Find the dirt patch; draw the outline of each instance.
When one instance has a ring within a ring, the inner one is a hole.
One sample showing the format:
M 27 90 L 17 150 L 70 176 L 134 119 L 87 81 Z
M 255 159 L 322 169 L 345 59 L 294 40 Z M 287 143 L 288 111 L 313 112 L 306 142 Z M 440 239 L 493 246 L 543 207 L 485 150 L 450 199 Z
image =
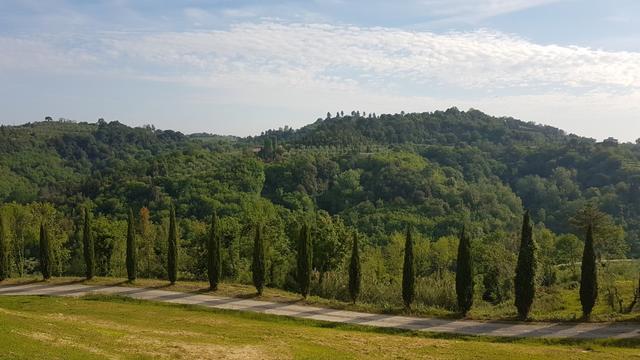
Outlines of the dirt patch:
M 95 354 L 103 356 L 109 359 L 119 359 L 122 357 L 108 353 L 100 349 L 83 344 L 67 337 L 62 337 L 47 333 L 41 332 L 13 331 L 12 332 L 21 336 L 27 337 L 33 340 L 39 341 L 50 345 L 62 347 L 71 347 Z
M 219 359 L 230 360 L 253 359 L 271 359 L 272 357 L 259 347 L 255 346 L 243 345 L 239 346 L 214 344 L 192 343 L 181 341 L 163 341 L 156 339 L 137 335 L 139 336 L 128 336 L 120 341 L 124 344 L 138 344 L 137 348 L 132 350 L 139 354 L 149 355 L 155 358 L 188 359 Z

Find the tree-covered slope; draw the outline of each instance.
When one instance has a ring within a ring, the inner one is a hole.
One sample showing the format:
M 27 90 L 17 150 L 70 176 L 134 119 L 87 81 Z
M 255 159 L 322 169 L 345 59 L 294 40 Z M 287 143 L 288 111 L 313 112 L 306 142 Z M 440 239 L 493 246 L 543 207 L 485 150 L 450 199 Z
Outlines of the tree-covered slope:
M 154 217 L 168 209 L 169 201 L 175 201 L 179 217 L 206 220 L 213 208 L 222 208 L 222 214 L 234 215 L 254 199 L 269 203 L 279 213 L 321 209 L 369 235 L 373 242 L 386 242 L 390 233 L 401 230 L 408 221 L 421 233 L 435 238 L 450 234 L 463 222 L 473 220 L 481 234 L 516 231 L 523 207 L 530 209 L 535 220 L 557 233 L 575 232 L 568 220 L 588 202 L 594 202 L 624 229 L 627 244 L 637 246 L 640 225 L 640 145 L 620 144 L 611 139 L 603 142 L 566 134 L 561 130 L 508 118 L 495 118 L 476 110 L 465 111 L 452 110 L 413 114 L 328 116 L 298 130 L 289 129 L 271 130 L 258 137 L 241 138 L 210 136 L 204 134 L 184 135 L 178 132 L 157 130 L 151 127 L 131 128 L 116 122 L 100 121 L 94 124 L 49 121 L 18 126 L 2 126 L 0 134 L 0 202 L 49 202 L 65 213 L 72 213 L 79 204 L 88 203 L 100 214 L 123 219 L 129 207 L 148 207 Z

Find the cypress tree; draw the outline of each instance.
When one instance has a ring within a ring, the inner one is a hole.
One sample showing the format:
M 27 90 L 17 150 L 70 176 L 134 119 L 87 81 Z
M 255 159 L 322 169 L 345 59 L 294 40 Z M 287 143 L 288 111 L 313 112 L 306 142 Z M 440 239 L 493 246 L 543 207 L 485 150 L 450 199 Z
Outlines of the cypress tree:
M 356 303 L 358 296 L 360 292 L 361 282 L 361 268 L 359 252 L 358 243 L 358 238 L 357 233 L 354 232 L 353 237 L 352 251 L 349 270 L 349 292 L 352 300 L 354 304 Z
M 515 306 L 517 307 L 518 315 L 521 320 L 525 320 L 528 316 L 535 296 L 535 277 L 537 265 L 536 256 L 536 246 L 532 236 L 533 229 L 530 220 L 529 212 L 527 210 L 523 217 L 521 240 L 520 248 L 517 261 L 516 274 L 514 281 L 515 289 Z
M 95 271 L 95 262 L 94 245 L 93 238 L 91 230 L 91 222 L 88 208 L 85 207 L 84 212 L 83 246 L 83 250 L 85 262 L 86 279 L 89 280 L 93 278 Z
M 168 241 L 168 263 L 167 261 L 168 278 L 171 284 L 175 283 L 177 279 L 178 246 L 175 210 L 173 205 L 171 205 L 170 210 L 169 228 Z
M 5 235 L 3 217 L 0 211 L 0 281 L 6 280 L 9 276 L 8 259 L 8 248 Z
M 415 297 L 415 284 L 416 280 L 414 259 L 412 235 L 410 226 L 407 226 L 404 256 L 403 274 L 402 285 L 402 295 L 405 306 L 407 309 L 411 307 Z
M 456 282 L 456 291 L 458 307 L 459 311 L 464 315 L 471 309 L 473 302 L 473 291 L 474 287 L 471 254 L 471 247 L 470 240 L 465 232 L 465 228 L 463 227 L 460 234 L 457 259 Z
M 129 281 L 133 281 L 136 279 L 137 269 L 137 251 L 135 234 L 134 225 L 134 221 L 133 212 L 131 208 L 129 211 L 127 231 L 126 263 L 128 278 Z
M 219 283 L 222 271 L 221 246 L 221 240 L 218 232 L 217 215 L 214 210 L 211 221 L 211 227 L 207 247 L 207 256 L 208 276 L 211 290 L 217 290 L 218 284 Z
M 265 279 L 266 268 L 265 259 L 265 251 L 261 231 L 261 226 L 257 224 L 255 229 L 254 246 L 252 268 L 252 276 L 254 285 L 256 288 L 258 295 L 262 295 L 264 287 Z
M 298 244 L 297 271 L 297 277 L 300 293 L 305 299 L 309 294 L 310 290 L 312 263 L 312 251 L 311 234 L 310 229 L 306 222 L 302 226 L 300 232 Z
M 586 238 L 585 242 L 581 267 L 580 298 L 584 317 L 588 319 L 595 304 L 598 293 L 597 276 L 596 257 L 593 245 L 593 232 L 592 225 L 589 225 L 587 229 Z
M 40 254 L 40 268 L 44 279 L 47 280 L 51 277 L 52 268 L 51 259 L 51 252 L 49 240 L 48 236 L 48 232 L 43 222 L 40 228 L 40 246 L 39 250 Z

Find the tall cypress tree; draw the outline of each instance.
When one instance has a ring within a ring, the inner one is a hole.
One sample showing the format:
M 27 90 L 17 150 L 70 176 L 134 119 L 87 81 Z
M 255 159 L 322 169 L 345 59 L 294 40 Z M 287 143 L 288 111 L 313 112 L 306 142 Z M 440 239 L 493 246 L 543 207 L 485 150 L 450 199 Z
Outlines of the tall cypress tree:
M 311 282 L 312 260 L 312 253 L 311 232 L 309 227 L 305 221 L 302 226 L 300 232 L 298 242 L 297 267 L 297 279 L 301 296 L 302 295 L 305 299 L 309 295 Z
M 175 210 L 173 205 L 171 205 L 170 210 L 169 228 L 168 241 L 168 260 L 167 264 L 168 276 L 169 281 L 173 284 L 177 281 L 178 244 L 176 222 Z
M 39 250 L 40 254 L 40 268 L 44 279 L 47 280 L 51 277 L 52 268 L 51 259 L 51 252 L 49 240 L 48 236 L 48 232 L 43 222 L 40 228 L 40 246 Z
M 9 276 L 8 259 L 8 248 L 6 239 L 5 235 L 3 217 L 0 211 L 0 281 L 6 280 Z
M 402 296 L 406 308 L 410 308 L 415 298 L 415 285 L 416 279 L 412 235 L 410 226 L 407 226 L 406 237 L 404 256 L 402 287 Z
M 537 266 L 536 253 L 536 246 L 532 234 L 533 228 L 530 222 L 529 212 L 526 210 L 523 219 L 520 248 L 517 261 L 516 274 L 514 281 L 515 289 L 515 304 L 517 308 L 519 318 L 524 320 L 528 317 L 535 295 L 535 278 Z
M 207 255 L 208 277 L 210 284 L 210 290 L 217 290 L 218 284 L 219 283 L 222 271 L 221 246 L 221 241 L 217 223 L 218 221 L 216 211 L 212 215 L 210 232 L 207 247 Z
M 89 280 L 93 278 L 95 271 L 95 262 L 94 243 L 92 234 L 91 229 L 91 221 L 89 211 L 85 206 L 84 213 L 83 243 L 83 249 L 85 264 L 86 279 Z
M 265 259 L 265 251 L 263 242 L 262 238 L 261 227 L 259 224 L 256 224 L 254 242 L 254 246 L 252 268 L 252 276 L 254 285 L 256 288 L 258 295 L 262 295 L 264 287 L 265 279 L 266 268 Z
M 128 278 L 129 281 L 133 281 L 136 279 L 137 271 L 137 250 L 135 234 L 134 222 L 134 218 L 132 209 L 129 210 L 127 233 L 126 263 Z
M 473 305 L 473 291 L 474 287 L 471 254 L 471 244 L 463 226 L 460 234 L 457 258 L 456 283 L 456 289 L 458 308 L 462 315 L 466 315 Z
M 597 277 L 596 257 L 593 244 L 593 233 L 592 224 L 588 225 L 584 247 L 581 269 L 580 298 L 584 317 L 588 319 L 597 299 L 598 292 Z
M 361 268 L 358 243 L 358 238 L 357 233 L 353 232 L 353 236 L 352 251 L 349 269 L 349 292 L 352 300 L 354 304 L 355 304 L 359 295 L 361 286 Z

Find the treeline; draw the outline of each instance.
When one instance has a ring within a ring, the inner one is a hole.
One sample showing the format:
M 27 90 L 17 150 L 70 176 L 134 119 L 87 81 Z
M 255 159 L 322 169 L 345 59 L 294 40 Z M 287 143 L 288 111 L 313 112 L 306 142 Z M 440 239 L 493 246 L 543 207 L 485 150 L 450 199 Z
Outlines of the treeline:
M 537 286 L 538 252 L 528 211 L 524 214 L 514 281 L 515 305 L 520 319 L 527 319 L 533 303 Z M 580 281 L 580 298 L 585 319 L 589 317 L 598 295 L 596 256 L 594 248 L 594 228 L 603 229 L 602 214 L 596 211 L 583 218 L 575 218 L 586 225 L 586 240 L 582 253 Z M 474 261 L 471 249 L 471 240 L 463 227 L 458 238 L 455 277 L 455 288 L 458 311 L 464 316 L 471 308 L 474 300 Z M 313 268 L 313 239 L 310 225 L 305 219 L 293 232 L 296 236 L 296 261 L 295 278 L 298 292 L 305 298 L 310 294 Z M 215 291 L 223 278 L 222 263 L 224 257 L 218 218 L 215 211 L 212 216 L 202 261 L 206 264 L 206 272 L 211 290 Z M 405 307 L 410 309 L 415 300 L 416 274 L 416 260 L 411 226 L 407 226 L 404 242 L 401 297 Z M 262 295 L 267 279 L 266 255 L 262 224 L 258 223 L 252 225 L 253 245 L 250 273 L 258 295 Z M 180 247 L 175 210 L 171 205 L 169 212 L 167 239 L 166 277 L 173 285 L 178 279 L 179 251 Z M 58 246 L 50 241 L 47 222 L 43 218 L 40 223 L 38 249 L 38 269 L 45 280 L 51 279 L 53 271 L 53 262 Z M 358 301 L 362 284 L 362 270 L 357 232 L 352 232 L 347 285 L 350 299 L 354 304 Z M 86 279 L 92 279 L 96 271 L 96 250 L 90 212 L 86 207 L 83 213 L 82 256 L 84 260 L 84 271 Z M 132 209 L 127 219 L 125 254 L 126 274 L 129 281 L 136 281 L 139 266 L 136 227 Z M 19 247 L 7 241 L 3 216 L 0 212 L 0 282 L 12 276 L 10 259 L 20 256 Z M 140 212 L 143 222 L 147 212 L 143 208 Z

